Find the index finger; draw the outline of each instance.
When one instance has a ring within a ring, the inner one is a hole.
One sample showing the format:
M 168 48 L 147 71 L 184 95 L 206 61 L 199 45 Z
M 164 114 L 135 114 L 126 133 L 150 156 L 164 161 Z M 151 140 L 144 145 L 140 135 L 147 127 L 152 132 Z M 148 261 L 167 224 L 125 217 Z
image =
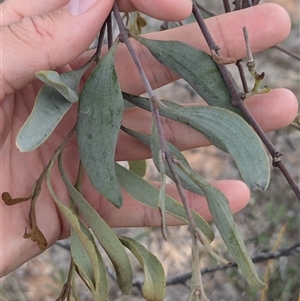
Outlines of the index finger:
M 207 19 L 206 23 L 213 37 L 220 48 L 220 52 L 222 56 L 235 58 L 236 60 L 245 57 L 246 53 L 245 45 L 242 28 L 246 25 L 251 42 L 251 46 L 253 53 L 267 49 L 279 43 L 287 37 L 290 31 L 290 19 L 286 11 L 280 6 L 273 4 L 265 4 L 246 9 L 225 14 Z M 124 45 L 122 45 L 116 56 L 116 67 L 122 90 L 133 95 L 139 95 L 145 92 L 145 88 L 130 56 Z M 140 58 L 149 81 L 153 89 L 158 88 L 178 79 L 179 76 L 165 67 L 154 58 L 146 48 L 133 41 L 133 44 L 137 53 Z M 209 52 L 207 44 L 196 23 L 187 25 L 164 31 L 147 34 L 144 36 L 151 39 L 166 40 L 177 40 L 188 44 L 196 48 Z

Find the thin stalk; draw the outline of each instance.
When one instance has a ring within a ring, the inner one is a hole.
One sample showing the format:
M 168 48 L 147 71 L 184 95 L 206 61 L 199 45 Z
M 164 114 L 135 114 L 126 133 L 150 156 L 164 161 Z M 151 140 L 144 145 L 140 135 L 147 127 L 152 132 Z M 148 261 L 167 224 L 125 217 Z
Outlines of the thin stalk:
M 272 47 L 284 53 L 297 60 L 300 61 L 300 56 L 280 46 L 276 45 L 277 46 Z
M 151 109 L 153 118 L 156 125 L 159 139 L 160 146 L 163 158 L 164 161 L 164 157 L 169 167 L 172 174 L 173 180 L 176 186 L 182 202 L 186 212 L 189 223 L 190 230 L 192 235 L 196 235 L 195 234 L 196 225 L 187 201 L 181 184 L 178 176 L 175 170 L 173 165 L 172 156 L 169 151 L 165 140 L 162 126 L 159 113 L 159 106 L 158 108 L 159 101 L 155 95 L 139 59 L 128 37 L 129 31 L 124 25 L 117 6 L 114 2 L 113 10 L 120 32 L 120 41 L 124 42 L 131 55 L 133 59 L 137 69 L 141 77 L 147 92 L 151 100 Z
M 243 100 L 243 94 L 239 91 L 234 82 L 227 68 L 223 65 L 218 65 L 220 71 L 224 79 L 231 94 L 232 98 L 232 104 L 240 109 L 243 114 L 245 118 L 254 129 L 262 141 L 265 145 L 272 157 L 273 162 L 273 166 L 279 168 L 297 197 L 300 202 L 300 190 L 298 186 L 286 168 L 281 160 L 281 154 L 274 146 L 252 115 L 246 106 Z M 195 0 L 191 0 L 193 1 L 193 13 L 200 28 L 203 34 L 210 49 L 215 51 L 219 55 L 218 51 L 219 49 L 212 37 L 206 25 L 202 16 L 195 3 Z
M 98 41 L 95 55 L 97 56 L 97 59 L 99 59 L 101 54 L 103 42 L 105 30 L 106 28 L 106 23 L 105 21 L 100 31 Z
M 228 0 L 223 0 L 223 3 L 224 9 L 226 13 L 231 12 L 231 10 L 230 5 Z
M 238 69 L 241 80 L 243 87 L 244 93 L 249 93 L 249 90 L 245 75 L 245 74 L 242 64 L 242 60 L 237 60 L 236 63 L 235 63 Z
M 108 48 L 111 48 L 113 44 L 113 35 L 112 22 L 111 13 L 110 13 L 107 18 L 106 22 L 107 26 L 107 36 L 108 44 Z

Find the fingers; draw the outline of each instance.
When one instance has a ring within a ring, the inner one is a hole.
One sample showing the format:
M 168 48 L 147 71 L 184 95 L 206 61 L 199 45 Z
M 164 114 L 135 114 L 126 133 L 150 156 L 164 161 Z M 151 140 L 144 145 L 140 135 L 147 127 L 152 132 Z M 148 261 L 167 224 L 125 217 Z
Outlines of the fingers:
M 238 59 L 245 57 L 246 54 L 242 28 L 247 27 L 253 53 L 269 48 L 280 42 L 288 36 L 290 29 L 290 20 L 288 15 L 284 9 L 277 5 L 273 4 L 265 4 L 207 19 L 206 22 L 211 33 L 217 44 L 221 48 L 220 52 L 222 56 Z M 135 69 L 129 54 L 122 45 L 121 49 L 117 54 L 116 61 L 116 65 L 122 90 L 134 95 L 139 95 L 145 92 L 145 89 L 139 75 Z M 157 61 L 146 48 L 138 44 L 134 43 L 136 51 L 140 58 L 153 90 L 179 78 L 176 74 L 172 72 Z M 194 23 L 165 31 L 152 33 L 145 35 L 147 38 L 163 40 L 178 40 L 200 49 L 208 52 L 208 48 L 197 24 Z M 127 76 L 130 71 L 131 76 Z
M 265 132 L 272 131 L 289 125 L 294 119 L 298 110 L 298 103 L 294 94 L 288 90 L 284 89 L 274 89 L 268 93 L 252 97 L 247 100 L 247 105 L 254 117 Z M 184 125 L 177 122 L 162 118 L 164 132 L 166 139 L 172 143 L 181 150 L 185 150 L 208 145 L 210 144 L 206 138 L 198 132 Z M 116 153 L 116 160 L 134 160 L 143 159 L 151 157 L 151 152 L 149 148 L 140 142 L 121 131 L 118 142 Z M 151 130 L 152 119 L 151 114 L 143 110 L 136 108 L 125 110 L 123 124 L 126 128 L 127 127 L 143 133 L 150 134 Z
M 132 1 L 124 0 L 118 0 L 118 6 L 121 11 L 140 11 L 154 18 L 159 19 L 166 21 L 180 21 L 187 18 L 191 14 L 192 6 L 192 2 L 189 0 L 181 0 L 180 4 L 175 0 L 154 1 L 150 1 L 130 0 Z
M 3 76 L 2 80 L 1 100 L 5 95 L 10 94 L 32 82 L 36 71 L 46 69 L 55 69 L 59 66 L 64 65 L 73 60 L 86 50 L 94 39 L 110 11 L 112 5 L 112 1 L 99 1 L 88 11 L 81 15 L 74 16 L 64 7 L 53 12 L 25 18 L 20 22 L 1 27 L 2 42 L 2 64 L 1 69 Z
M 82 15 L 74 16 L 64 7 L 51 13 L 24 19 L 19 23 L 2 28 L 2 73 L 5 77 L 1 79 L 2 83 L 1 100 L 6 95 L 24 87 L 33 80 L 35 72 L 44 69 L 55 69 L 70 62 L 84 52 L 94 38 L 111 8 L 112 1 L 99 1 L 92 9 Z M 229 55 L 240 59 L 245 53 L 242 35 L 242 27 L 246 25 L 250 36 L 252 49 L 256 51 L 267 48 L 279 42 L 287 36 L 290 28 L 290 21 L 285 11 L 277 5 L 266 4 L 209 19 L 207 23 L 216 41 L 221 47 L 221 52 L 224 56 Z M 145 90 L 127 51 L 123 49 L 118 54 L 116 60 L 117 69 L 120 79 L 122 90 L 139 96 Z M 208 49 L 196 23 L 175 29 L 147 35 L 151 38 L 180 40 L 202 49 Z M 175 74 L 171 73 L 153 58 L 150 53 L 140 46 L 136 46 L 146 70 L 149 69 L 147 74 L 154 89 L 178 78 Z M 199 32 L 199 37 L 195 39 L 195 32 Z M 8 0 L 14 3 L 17 0 Z
M 33 80 L 35 72 L 44 69 L 55 69 L 72 61 L 87 49 L 96 36 L 112 7 L 113 1 L 102 1 L 98 0 L 92 8 L 82 15 L 74 16 L 64 7 L 69 1 L 64 0 L 44 1 L 31 0 L 25 3 L 14 0 L 9 0 L 0 7 L 4 16 L 2 24 L 10 24 L 10 26 L 4 26 L 1 30 L 2 40 L 4 41 L 3 46 L 2 64 L 3 82 L 1 93 L 1 99 L 19 89 L 25 86 Z M 127 10 L 138 9 L 156 17 L 173 16 L 168 19 L 177 18 L 183 18 L 187 17 L 191 9 L 190 0 L 185 0 L 179 5 L 173 0 L 168 0 L 162 5 L 157 1 L 148 2 L 144 4 L 140 1 L 133 1 L 122 4 L 122 8 Z M 161 5 L 161 9 L 157 10 L 157 5 Z M 76 1 L 75 6 L 79 5 Z M 69 6 L 72 12 L 74 10 Z
M 97 202 L 97 204 L 93 204 L 94 207 L 111 227 L 147 227 L 160 226 L 161 222 L 161 216 L 159 210 L 143 206 L 142 204 L 138 202 L 125 192 L 124 194 L 124 203 L 122 209 L 120 210 L 116 208 L 111 204 L 105 201 L 103 202 Z M 250 195 L 248 188 L 242 181 L 228 180 L 226 181 L 220 181 L 211 183 L 216 187 L 222 191 L 229 200 L 230 207 L 233 213 L 237 212 L 244 208 L 249 201 Z M 186 191 L 186 197 L 191 208 L 197 212 L 208 221 L 212 219 L 207 203 L 204 197 L 195 194 L 190 192 Z M 177 225 L 183 225 L 182 221 L 170 215 L 166 215 L 166 224 L 170 226 Z M 180 200 L 178 193 L 174 185 L 168 185 L 166 189 L 167 194 L 168 194 L 177 200 Z
M 144 13 L 152 17 L 166 21 L 180 21 L 187 18 L 190 14 L 192 9 L 192 4 L 190 0 L 182 0 L 179 5 L 177 0 L 151 1 L 130 0 L 132 1 L 124 0 L 119 0 L 118 3 L 119 10 L 124 12 L 139 11 Z M 68 4 L 71 0 L 47 0 L 41 1 L 33 0 L 29 0 L 25 2 L 16 0 L 6 0 L 1 6 L 1 16 L 0 25 L 8 25 L 20 21 L 23 17 L 35 16 L 56 10 Z M 86 0 L 73 1 L 74 5 L 85 4 Z
M 0 24 L 1 26 L 10 24 L 21 21 L 23 17 L 35 16 L 40 15 L 44 13 L 54 11 L 67 4 L 71 0 L 46 0 L 42 1 L 32 0 L 27 0 L 26 2 L 22 1 L 14 0 L 5 0 L 1 5 L 1 17 Z
M 252 96 L 247 102 L 247 106 L 264 131 L 268 132 L 282 128 L 288 126 L 295 118 L 298 111 L 298 102 L 296 96 L 289 90 L 281 88 L 272 90 L 267 94 Z
M 124 204 L 122 209 L 118 209 L 108 202 L 101 200 L 95 200 L 95 193 L 90 193 L 88 199 L 93 200 L 94 207 L 111 227 L 129 227 L 160 226 L 161 218 L 159 210 L 145 207 L 127 194 L 124 192 Z M 21 265 L 25 262 L 42 252 L 30 239 L 23 239 L 24 224 L 28 225 L 24 216 L 24 212 L 28 212 L 28 208 L 22 210 L 13 215 L 12 207 L 3 207 L 8 213 L 2 216 L 8 221 L 3 221 L 3 225 L 11 223 L 7 220 L 20 220 L 16 227 L 12 227 L 11 231 L 6 231 L 2 239 L 7 243 L 2 258 L 2 264 L 0 267 L 0 277 L 9 273 Z M 60 213 L 57 215 L 54 207 L 49 207 L 47 211 L 41 210 L 37 213 L 40 223 L 40 227 L 48 242 L 49 246 L 53 245 L 59 239 L 67 238 L 70 234 L 70 226 Z M 228 198 L 231 210 L 234 213 L 244 208 L 249 200 L 249 190 L 243 182 L 237 181 L 219 181 L 212 184 L 221 190 Z M 204 197 L 188 192 L 186 194 L 190 207 L 206 219 L 210 220 L 212 218 L 207 206 Z M 170 226 L 173 225 L 180 225 L 184 224 L 181 220 L 166 214 L 166 224 Z M 174 185 L 167 185 L 166 192 L 171 196 L 178 200 L 178 194 Z M 55 205 L 52 201 L 50 206 Z

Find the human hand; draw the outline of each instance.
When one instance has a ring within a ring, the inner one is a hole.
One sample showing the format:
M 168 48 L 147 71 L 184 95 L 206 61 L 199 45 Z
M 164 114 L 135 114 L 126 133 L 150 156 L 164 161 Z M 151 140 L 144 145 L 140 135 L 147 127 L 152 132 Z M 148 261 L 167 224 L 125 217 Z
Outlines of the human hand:
M 67 0 L 38 1 L 32 0 L 25 2 L 14 0 L 6 0 L 0 7 L 2 14 L 2 63 L 0 116 L 1 150 L 1 192 L 8 191 L 14 197 L 29 195 L 32 185 L 76 121 L 76 106 L 73 107 L 48 140 L 38 149 L 29 153 L 20 153 L 15 146 L 16 135 L 32 109 L 36 95 L 42 85 L 34 78 L 35 71 L 50 69 L 65 71 L 80 67 L 92 54 L 86 53 L 76 59 L 91 43 L 112 7 L 113 1 L 97 1 L 92 9 L 81 15 L 72 15 L 66 8 Z M 224 56 L 240 58 L 245 55 L 244 44 L 241 27 L 247 26 L 253 51 L 257 52 L 278 43 L 288 35 L 290 24 L 287 14 L 278 6 L 268 4 L 209 19 L 207 23 Z M 29 203 L 22 203 L 9 207 L 1 201 L 1 227 L 0 231 L 1 249 L 0 275 L 5 275 L 40 252 L 36 244 L 22 238 L 26 227 L 31 228 L 28 217 Z M 123 209 L 117 209 L 105 200 L 89 185 L 84 185 L 83 193 L 110 226 L 115 227 L 144 226 L 155 226 L 160 224 L 160 215 L 158 211 L 144 207 L 124 193 Z M 251 98 L 247 103 L 253 114 L 264 130 L 269 131 L 285 126 L 293 120 L 297 110 L 297 103 L 292 93 L 283 89 L 275 89 L 269 93 Z M 45 188 L 41 194 L 37 203 L 36 210 L 39 227 L 47 239 L 49 245 L 69 235 L 70 227 L 55 205 Z M 170 20 L 178 20 L 187 17 L 191 9 L 190 0 L 181 1 L 179 6 L 176 0 L 162 1 L 152 1 L 141 6 L 142 1 L 119 1 L 120 10 L 139 10 L 154 17 Z M 126 50 L 121 46 L 116 57 L 116 66 L 122 90 L 132 94 L 138 95 L 144 92 L 144 88 Z M 208 141 L 198 133 L 174 122 L 162 120 L 167 139 L 181 149 L 185 149 L 208 145 Z M 213 183 L 228 197 L 232 211 L 237 212 L 245 206 L 249 198 L 249 190 L 243 182 L 227 180 Z M 136 46 L 153 88 L 161 86 L 177 78 L 140 47 Z M 121 132 L 116 153 L 116 160 L 132 160 L 147 158 L 151 155 L 149 149 L 137 141 Z M 201 49 L 207 50 L 204 40 L 194 36 L 199 29 L 193 24 L 167 31 L 147 35 L 152 38 L 181 40 Z M 129 109 L 124 114 L 124 126 L 149 134 L 151 125 L 151 116 L 146 112 L 136 109 Z M 69 175 L 74 179 L 78 166 L 78 156 L 76 143 L 74 138 L 64 152 L 63 160 Z M 208 219 L 212 218 L 203 197 L 187 192 L 187 196 L 192 208 Z M 53 183 L 56 191 L 60 191 L 60 198 L 67 203 L 68 198 L 56 168 L 53 172 Z M 179 200 L 174 186 L 167 186 L 167 192 Z M 168 216 L 168 225 L 180 224 L 178 220 Z M 89 184 L 86 178 L 84 183 Z

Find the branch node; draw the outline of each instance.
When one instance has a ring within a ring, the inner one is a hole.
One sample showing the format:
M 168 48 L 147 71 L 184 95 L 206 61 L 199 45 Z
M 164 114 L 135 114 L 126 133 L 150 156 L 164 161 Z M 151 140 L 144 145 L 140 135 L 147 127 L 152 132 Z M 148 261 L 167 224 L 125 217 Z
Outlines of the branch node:
M 272 163 L 273 167 L 278 167 L 278 165 L 281 161 L 281 156 L 285 155 L 281 153 L 282 152 L 276 151 L 275 152 L 272 159 Z
M 211 56 L 214 61 L 218 64 L 223 65 L 232 64 L 236 62 L 237 61 L 233 58 L 221 57 L 221 56 L 217 54 L 217 50 L 216 49 L 212 49 L 211 52 Z

